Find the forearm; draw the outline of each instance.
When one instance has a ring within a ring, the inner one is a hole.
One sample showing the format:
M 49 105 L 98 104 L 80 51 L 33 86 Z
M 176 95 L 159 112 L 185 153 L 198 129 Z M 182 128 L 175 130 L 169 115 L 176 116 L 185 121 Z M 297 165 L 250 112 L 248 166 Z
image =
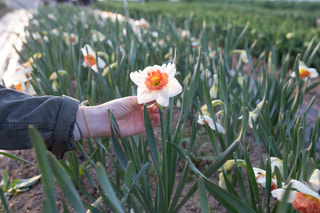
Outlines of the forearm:
M 82 132 L 82 137 L 86 138 L 95 137 L 110 137 L 111 133 L 110 128 L 110 122 L 108 114 L 108 107 L 105 105 L 100 105 L 96 106 L 80 106 L 77 112 L 76 117 L 76 122 L 77 122 L 81 132 Z M 93 135 L 90 135 L 90 131 L 91 133 Z
M 11 150 L 32 148 L 28 134 L 28 129 L 31 124 L 38 129 L 45 141 L 48 149 L 54 153 L 58 159 L 62 157 L 64 152 L 73 148 L 73 130 L 76 117 L 76 113 L 78 109 L 78 101 L 68 97 L 57 97 L 53 96 L 33 97 L 29 95 L 12 90 L 0 87 L 0 148 Z

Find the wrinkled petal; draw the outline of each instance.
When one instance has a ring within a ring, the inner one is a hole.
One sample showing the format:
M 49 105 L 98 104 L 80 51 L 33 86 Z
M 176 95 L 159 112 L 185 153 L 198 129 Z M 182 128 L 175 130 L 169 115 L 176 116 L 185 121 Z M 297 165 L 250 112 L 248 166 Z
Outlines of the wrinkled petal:
M 279 189 L 275 189 L 271 191 L 272 196 L 278 200 L 282 201 L 285 191 L 285 189 L 281 188 Z M 296 191 L 290 191 L 289 194 L 287 202 L 290 203 L 291 203 L 296 199 L 297 193 Z
M 318 199 L 320 199 L 320 198 L 319 194 L 308 187 L 308 186 L 301 182 L 297 180 L 292 180 L 290 181 L 292 188 L 296 189 L 301 192 L 305 194 L 310 195 Z
M 176 73 L 176 69 L 174 64 L 173 63 L 169 63 L 166 68 L 168 76 L 169 76 L 169 80 L 173 78 L 174 78 L 174 77 Z
M 145 87 L 145 76 L 146 76 L 143 72 L 139 71 L 135 71 L 137 72 L 131 72 L 130 74 L 130 78 L 138 87 L 142 87 L 141 86 Z
M 300 192 L 298 192 L 296 196 L 296 198 L 292 204 L 293 208 L 301 212 L 302 213 L 320 213 L 320 201 L 312 196 L 306 195 Z

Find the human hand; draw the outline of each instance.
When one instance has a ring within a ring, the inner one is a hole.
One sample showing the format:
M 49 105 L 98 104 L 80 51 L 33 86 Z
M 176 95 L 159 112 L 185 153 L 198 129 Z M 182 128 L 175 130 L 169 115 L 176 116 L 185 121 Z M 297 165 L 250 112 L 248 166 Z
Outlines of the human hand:
M 91 133 L 93 137 L 110 137 L 111 135 L 110 121 L 109 119 L 108 110 L 110 109 L 118 123 L 120 131 L 122 137 L 126 137 L 136 135 L 144 132 L 145 130 L 144 126 L 143 111 L 143 104 L 138 104 L 136 95 L 117 99 L 95 106 L 81 106 L 77 113 L 77 121 L 82 132 L 83 137 L 91 137 L 88 127 L 90 128 Z M 147 107 L 150 117 L 151 123 L 154 127 L 160 123 L 160 116 L 158 107 L 156 103 L 152 104 Z M 88 128 L 83 115 L 83 111 L 85 112 L 85 116 L 87 120 Z
M 143 104 L 138 104 L 136 96 L 128 96 L 130 97 L 119 98 L 103 104 L 105 108 L 110 109 L 118 124 L 120 129 L 121 136 L 124 137 L 135 135 L 145 132 L 144 120 L 143 115 Z M 155 102 L 147 107 L 149 114 L 152 126 L 156 126 L 160 123 L 160 119 L 159 108 Z

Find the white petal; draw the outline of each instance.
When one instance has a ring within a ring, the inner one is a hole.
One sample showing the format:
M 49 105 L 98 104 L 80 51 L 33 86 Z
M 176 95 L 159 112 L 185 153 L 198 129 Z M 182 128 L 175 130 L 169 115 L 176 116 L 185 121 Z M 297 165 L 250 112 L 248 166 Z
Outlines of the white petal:
M 169 90 L 167 90 L 168 92 L 168 96 L 171 97 L 175 96 L 182 92 L 182 87 L 178 81 L 176 81 L 178 80 L 174 78 L 170 80 L 169 79 L 167 86 L 165 87 Z
M 160 92 L 158 92 L 158 96 L 156 100 L 157 102 L 158 103 L 163 106 L 166 107 L 167 107 L 169 103 L 169 99 L 168 92 L 164 89 Z
M 320 198 L 319 194 L 308 187 L 308 186 L 301 182 L 297 180 L 292 180 L 290 181 L 292 188 L 296 189 L 301 192 L 305 194 L 310 195 L 318 199 L 320 199 Z
M 98 70 L 97 65 L 95 63 L 94 65 L 90 67 L 90 68 L 96 72 L 97 74 Z
M 275 189 L 271 191 L 272 196 L 278 200 L 280 200 L 281 201 L 284 195 L 285 191 L 286 190 L 281 188 L 279 189 Z M 297 192 L 295 191 L 291 191 L 290 190 L 289 195 L 287 202 L 289 203 L 292 203 L 296 198 Z
M 320 189 L 320 171 L 319 169 L 315 169 L 312 174 L 310 178 L 309 179 L 309 183 L 315 191 L 319 191 Z
M 86 44 L 82 49 L 81 47 L 82 54 L 85 56 L 89 55 L 87 54 L 94 56 L 95 56 L 95 54 L 93 50 L 90 45 Z
M 311 75 L 310 74 L 310 78 L 315 78 L 319 76 L 319 75 L 316 69 L 314 68 L 308 68 L 307 71 L 309 71 Z
M 154 95 L 149 90 L 139 87 L 138 86 L 137 93 L 138 103 L 141 104 L 147 103 L 151 101 L 155 100 Z
M 131 72 L 130 75 L 130 79 L 139 87 L 145 85 L 144 83 L 146 78 L 145 76 L 146 76 L 143 72 L 139 71 L 135 71 L 137 72 Z
M 168 65 L 167 63 L 166 71 L 164 71 L 168 74 L 169 80 L 173 78 L 174 78 L 174 77 L 176 73 L 176 69 L 175 64 L 171 63 L 169 63 Z
M 99 68 L 101 68 L 101 69 L 105 67 L 106 65 L 106 64 L 99 56 L 97 62 Z
M 223 126 L 218 123 L 216 123 L 217 129 L 217 131 L 223 134 L 225 134 L 225 130 Z

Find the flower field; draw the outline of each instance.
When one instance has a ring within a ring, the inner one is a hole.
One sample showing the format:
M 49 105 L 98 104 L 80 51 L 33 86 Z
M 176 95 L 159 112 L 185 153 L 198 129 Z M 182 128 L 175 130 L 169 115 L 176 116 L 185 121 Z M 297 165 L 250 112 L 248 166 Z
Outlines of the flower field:
M 64 159 L 59 162 L 50 152 L 43 152 L 46 148 L 37 130 L 31 127 L 30 133 L 37 161 L 36 165 L 17 156 L 3 153 L 8 157 L 39 168 L 44 194 L 42 212 L 189 212 L 184 208 L 191 198 L 197 197 L 199 206 L 196 212 L 320 212 L 320 177 L 319 162 L 320 116 L 315 117 L 313 122 L 307 121 L 307 115 L 314 103 L 320 103 L 319 98 L 313 97 L 307 106 L 303 106 L 304 96 L 319 86 L 320 49 L 319 28 L 312 29 L 319 34 L 305 34 L 303 43 L 286 38 L 285 42 L 274 42 L 282 36 L 277 35 L 271 39 L 253 36 L 250 24 L 244 21 L 238 26 L 220 23 L 216 25 L 214 20 L 200 22 L 192 16 L 181 20 L 171 15 L 144 16 L 128 19 L 121 15 L 96 9 L 61 6 L 40 8 L 30 21 L 23 50 L 19 53 L 21 60 L 18 72 L 6 82 L 7 86 L 36 95 L 67 95 L 94 105 L 125 96 L 137 95 L 139 103 L 144 103 L 145 134 L 129 137 L 117 137 L 118 129 L 117 123 L 110 110 L 112 137 L 85 139 L 75 142 L 76 149 L 67 153 Z M 1 202 L 3 210 L 10 212 L 9 202 L 12 196 L 33 184 L 40 176 L 25 181 L 31 185 L 23 186 L 10 182 L 7 173 L 1 183 Z M 160 127 L 152 127 L 146 105 L 155 100 L 160 107 Z M 60 188 L 64 195 L 62 208 L 57 206 L 55 188 Z M 219 208 L 213 206 L 212 199 L 219 203 Z M 262 29 L 257 29 L 255 35 L 263 34 Z M 258 157 L 252 160 L 253 153 Z M 285 44 L 287 48 L 279 48 Z

